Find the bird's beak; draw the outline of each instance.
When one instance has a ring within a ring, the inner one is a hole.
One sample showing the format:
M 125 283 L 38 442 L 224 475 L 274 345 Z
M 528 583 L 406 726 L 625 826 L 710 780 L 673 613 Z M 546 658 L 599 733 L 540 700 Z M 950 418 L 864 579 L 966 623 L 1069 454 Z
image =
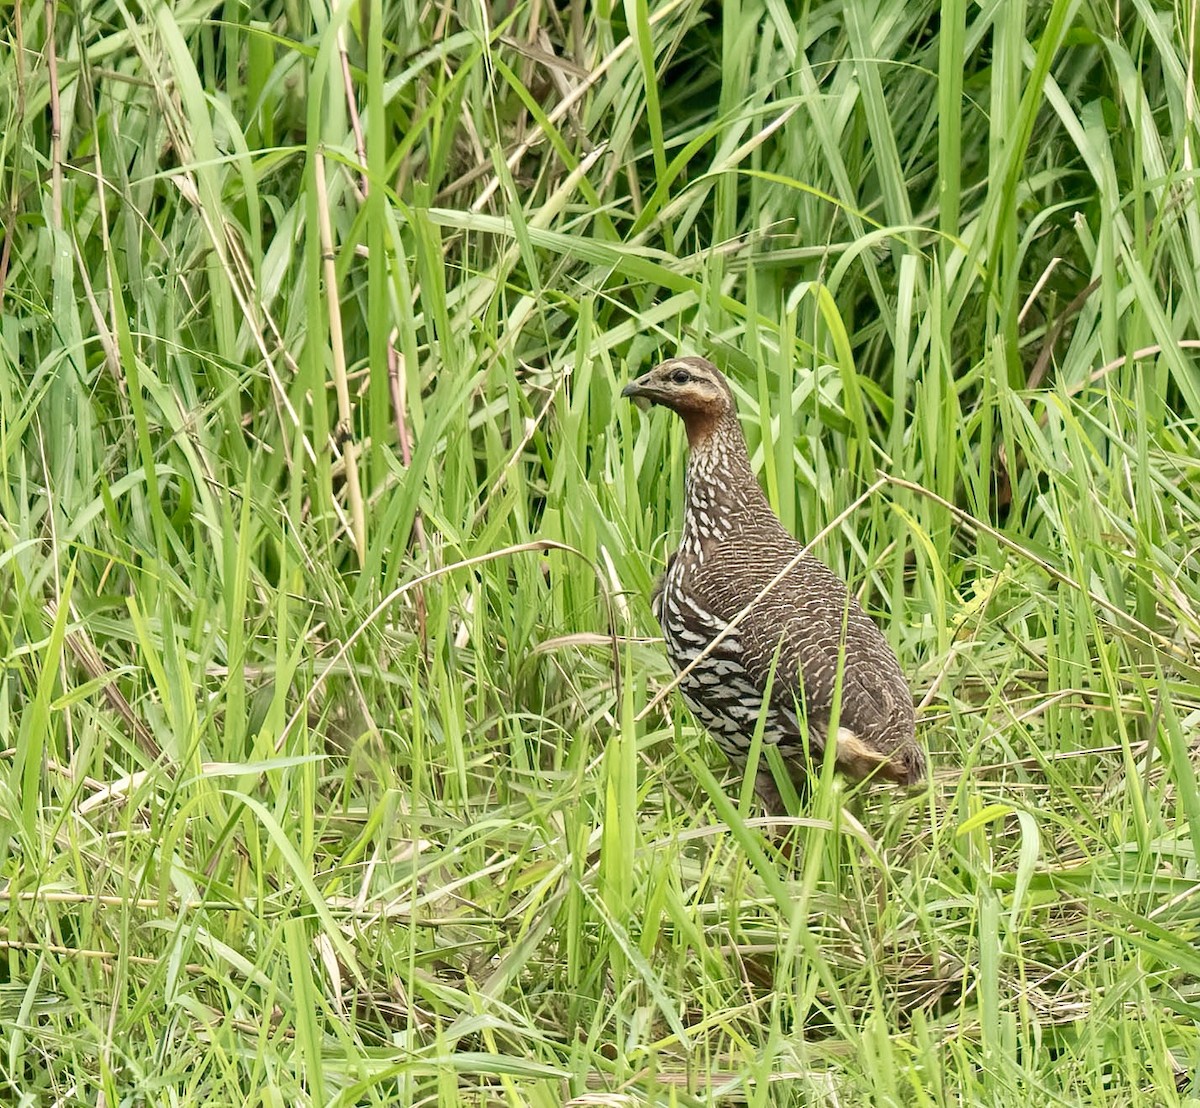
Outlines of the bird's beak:
M 639 407 L 644 409 L 654 402 L 655 391 L 650 381 L 651 373 L 647 373 L 629 382 L 622 390 L 620 395 L 624 398 L 633 398 Z

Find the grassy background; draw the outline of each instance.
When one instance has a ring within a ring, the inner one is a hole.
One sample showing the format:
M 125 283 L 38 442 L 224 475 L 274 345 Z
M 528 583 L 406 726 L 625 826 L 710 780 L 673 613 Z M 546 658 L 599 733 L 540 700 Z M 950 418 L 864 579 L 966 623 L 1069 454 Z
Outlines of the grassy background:
M 1200 213 L 1197 202 L 1197 5 L 876 0 L 389 5 L 10 3 L 0 13 L 0 1063 L 5 1102 L 116 1104 L 1196 1105 L 1200 1096 L 1200 787 Z M 796 861 L 783 860 L 709 742 L 673 698 L 642 712 L 669 677 L 646 596 L 679 524 L 684 453 L 678 428 L 618 400 L 625 378 L 675 350 L 708 353 L 733 375 L 757 469 L 784 522 L 806 537 L 839 520 L 817 548 L 878 614 L 913 681 L 935 774 L 927 792 L 853 795 L 829 781 L 791 831 Z

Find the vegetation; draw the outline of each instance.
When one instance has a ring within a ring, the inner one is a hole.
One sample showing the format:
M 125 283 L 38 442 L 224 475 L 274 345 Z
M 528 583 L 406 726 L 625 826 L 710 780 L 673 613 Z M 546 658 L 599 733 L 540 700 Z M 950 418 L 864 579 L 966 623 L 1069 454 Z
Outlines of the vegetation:
M 0 7 L 0 1054 L 5 1101 L 28 1104 L 1180 1105 L 1200 1103 L 1200 421 L 1200 234 L 1196 4 L 926 0 L 391 4 L 15 4 Z M 674 695 L 646 597 L 679 523 L 684 449 L 674 420 L 643 417 L 617 396 L 627 377 L 674 351 L 708 353 L 735 378 L 757 468 L 783 519 L 861 592 L 910 672 L 935 770 L 928 790 L 852 789 L 827 777 L 797 817 L 770 829 Z

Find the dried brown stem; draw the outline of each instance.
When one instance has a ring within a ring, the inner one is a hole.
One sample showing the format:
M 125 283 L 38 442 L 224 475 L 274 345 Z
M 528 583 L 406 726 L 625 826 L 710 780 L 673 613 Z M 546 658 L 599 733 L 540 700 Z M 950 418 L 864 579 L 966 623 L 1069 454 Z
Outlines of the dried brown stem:
M 369 192 L 369 179 L 367 171 L 367 158 L 361 120 L 355 96 L 350 62 L 345 44 L 345 30 L 344 26 L 338 31 L 338 46 L 348 111 L 354 136 L 359 165 L 359 182 L 357 189 L 360 202 L 366 198 Z
M 46 0 L 46 41 L 51 127 L 51 158 L 52 214 L 55 227 L 61 230 L 63 225 L 62 206 L 62 153 L 61 112 L 55 34 L 56 0 Z
M 162 751 L 146 724 L 139 718 L 128 701 L 112 681 L 107 681 L 101 687 L 101 691 L 111 707 L 127 725 L 132 738 L 151 761 L 156 761 L 162 757 Z M 91 681 L 100 681 L 110 672 L 88 634 L 81 629 L 68 631 L 65 637 L 66 644 L 78 663 Z M 52 622 L 57 618 L 58 607 L 56 600 L 50 599 L 45 602 L 45 611 Z M 75 618 L 73 609 L 69 614 Z
M 344 343 L 335 257 L 333 243 L 323 151 L 318 150 L 315 156 L 315 176 L 319 232 L 324 271 L 329 320 L 332 369 L 338 404 L 338 427 L 333 439 L 342 456 L 352 537 L 360 566 L 365 563 L 366 547 L 365 524 L 365 509 L 358 472 L 359 448 L 353 434 L 353 413 L 346 370 Z
M 13 38 L 13 52 L 16 76 L 16 102 L 15 123 L 18 128 L 24 125 L 26 98 L 25 89 L 24 46 L 22 6 L 19 2 L 14 5 Z M 13 172 L 10 197 L 2 218 L 3 226 L 3 242 L 0 246 L 0 312 L 3 308 L 7 274 L 10 262 L 12 237 L 19 203 L 19 175 Z
M 393 330 L 389 336 L 387 350 L 387 371 L 390 394 L 402 460 L 406 468 L 411 467 L 412 455 L 411 441 L 407 423 L 404 389 L 404 358 L 396 346 L 397 331 Z M 418 624 L 418 632 L 423 654 L 428 658 L 427 623 L 427 610 L 423 586 L 417 589 L 414 601 Z M 419 507 L 414 514 L 413 535 L 428 563 L 429 549 Z

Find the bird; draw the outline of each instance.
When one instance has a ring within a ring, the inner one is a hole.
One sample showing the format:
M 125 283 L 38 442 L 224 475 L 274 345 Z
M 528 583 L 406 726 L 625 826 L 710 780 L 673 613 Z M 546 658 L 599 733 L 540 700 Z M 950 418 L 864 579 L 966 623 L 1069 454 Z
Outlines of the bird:
M 875 777 L 901 785 L 918 785 L 927 775 L 926 755 L 916 740 L 913 698 L 896 655 L 882 632 L 837 575 L 807 552 L 776 516 L 754 475 L 731 387 L 717 367 L 703 357 L 679 356 L 662 362 L 624 386 L 621 394 L 644 407 L 663 406 L 682 418 L 688 439 L 684 516 L 680 541 L 654 588 L 652 604 L 683 699 L 739 772 L 743 773 L 773 665 L 774 669 L 761 740 L 778 748 L 797 791 L 807 793 L 811 765 L 820 765 L 836 718 L 835 767 L 854 780 Z M 756 771 L 755 790 L 769 814 L 787 815 L 780 791 L 764 758 Z

